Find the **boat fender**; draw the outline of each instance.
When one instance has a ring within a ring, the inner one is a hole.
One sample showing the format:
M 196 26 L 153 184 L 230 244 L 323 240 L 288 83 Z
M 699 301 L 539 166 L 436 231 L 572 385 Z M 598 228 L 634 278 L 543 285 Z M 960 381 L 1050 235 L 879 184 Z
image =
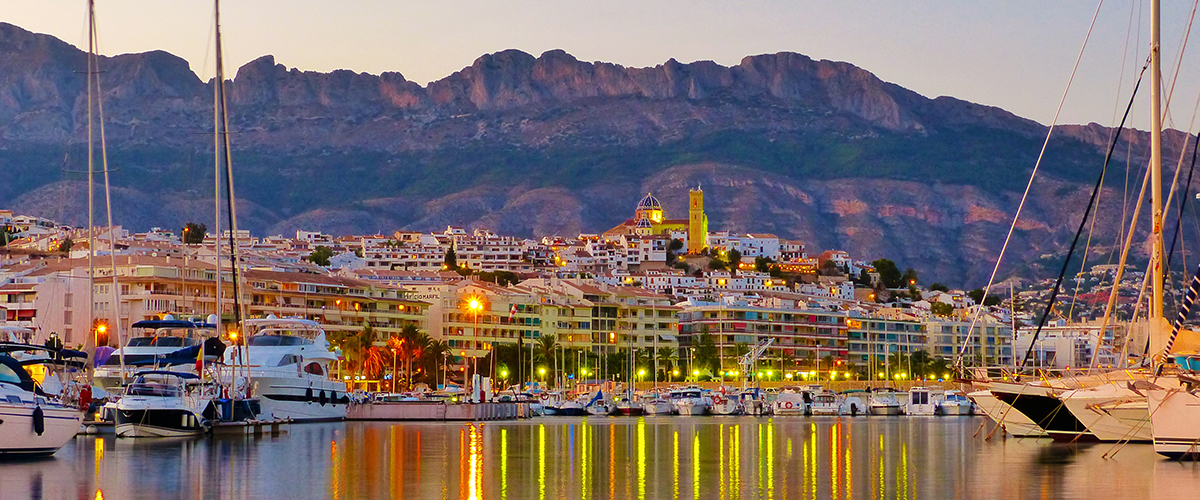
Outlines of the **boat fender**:
M 856 403 L 851 403 L 850 408 L 851 416 L 856 416 L 858 412 L 858 408 Z
M 311 387 L 310 387 L 306 389 L 305 398 L 306 403 L 311 404 L 313 401 L 313 391 Z
M 36 406 L 33 412 L 32 417 L 33 430 L 39 437 L 45 432 L 45 421 L 44 412 L 40 406 Z
M 323 389 L 319 394 L 319 404 L 324 407 L 327 403 L 328 399 L 325 391 Z

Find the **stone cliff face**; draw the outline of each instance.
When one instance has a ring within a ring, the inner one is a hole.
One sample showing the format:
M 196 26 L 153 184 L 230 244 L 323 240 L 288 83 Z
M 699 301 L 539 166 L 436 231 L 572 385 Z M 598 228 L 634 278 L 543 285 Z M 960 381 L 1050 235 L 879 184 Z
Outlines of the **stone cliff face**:
M 286 232 L 302 227 L 338 233 L 437 229 L 448 224 L 486 227 L 523 236 L 601 231 L 628 217 L 637 198 L 650 189 L 676 213 L 685 213 L 686 187 L 703 184 L 713 228 L 770 233 L 804 240 L 812 250 L 844 247 L 865 258 L 886 256 L 949 283 L 968 284 L 985 278 L 1045 134 L 1045 127 L 1002 110 L 947 97 L 925 98 L 848 63 L 816 60 L 790 52 L 749 56 L 730 68 L 706 60 L 687 64 L 672 60 L 647 69 L 580 60 L 558 49 L 536 56 L 507 50 L 485 55 L 456 73 L 422 87 L 397 73 L 313 72 L 289 69 L 266 55 L 242 66 L 228 84 L 242 225 L 258 232 Z M 100 58 L 110 158 L 116 169 L 118 221 L 135 229 L 210 220 L 212 84 L 201 81 L 181 58 L 157 51 Z M 0 170 L 11 182 L 0 183 L 0 205 L 78 223 L 84 214 L 79 174 L 86 138 L 85 53 L 59 40 L 0 22 Z M 1081 210 L 1106 148 L 1110 130 L 1094 124 L 1064 128 L 1046 156 L 1046 176 L 1017 235 L 1015 264 L 1061 250 Z M 1145 153 L 1145 134 L 1128 133 L 1118 152 L 1132 147 L 1134 163 Z M 1119 215 L 1108 214 L 1099 230 L 1114 234 Z M 1184 135 L 1178 134 L 1172 154 L 1177 154 Z

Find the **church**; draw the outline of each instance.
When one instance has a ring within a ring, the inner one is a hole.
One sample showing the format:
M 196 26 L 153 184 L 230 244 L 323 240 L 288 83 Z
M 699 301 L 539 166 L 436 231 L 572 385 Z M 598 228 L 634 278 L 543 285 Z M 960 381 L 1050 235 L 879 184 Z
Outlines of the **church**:
M 635 209 L 633 218 L 627 220 L 604 233 L 604 238 L 613 239 L 628 235 L 651 236 L 667 236 L 681 239 L 685 241 L 687 253 L 695 254 L 707 247 L 708 222 L 703 205 L 703 192 L 698 185 L 697 188 L 689 190 L 689 211 L 687 219 L 668 219 L 660 202 L 650 193 L 640 200 Z

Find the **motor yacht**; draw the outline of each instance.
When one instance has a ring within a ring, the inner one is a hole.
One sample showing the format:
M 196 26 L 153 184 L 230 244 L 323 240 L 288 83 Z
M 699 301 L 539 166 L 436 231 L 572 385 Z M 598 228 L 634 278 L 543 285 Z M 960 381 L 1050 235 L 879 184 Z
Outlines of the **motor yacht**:
M 886 388 L 876 388 L 870 393 L 868 406 L 870 415 L 882 416 L 899 415 L 903 413 L 903 408 L 901 402 L 902 399 L 894 389 Z
M 217 412 L 212 400 L 216 393 L 206 391 L 199 385 L 200 377 L 191 373 L 164 371 L 146 371 L 137 373 L 131 383 L 127 384 L 125 391 L 117 403 L 115 431 L 118 437 L 174 437 L 197 436 L 207 432 Z
M 708 414 L 712 401 L 710 397 L 704 394 L 703 390 L 698 387 L 689 387 L 680 392 L 679 398 L 674 402 L 675 410 L 679 415 L 688 416 L 695 416 Z
M 333 378 L 331 368 L 337 360 L 324 331 L 314 320 L 283 318 L 245 319 L 246 338 L 243 345 L 236 345 L 224 353 L 224 365 L 218 370 L 219 382 L 230 385 L 236 390 L 250 389 L 250 394 L 259 399 L 263 418 L 289 420 L 298 422 L 345 419 L 350 401 L 344 382 Z
M 712 403 L 709 410 L 713 415 L 720 415 L 724 416 L 739 415 L 744 412 L 742 405 L 737 395 L 729 395 L 725 393 L 712 392 L 711 397 Z
M 188 348 L 201 346 L 204 341 L 216 335 L 216 315 L 211 315 L 205 323 L 174 319 L 168 314 L 164 319 L 140 321 L 131 324 L 131 335 L 123 346 L 108 354 L 102 365 L 97 366 L 93 373 L 93 383 L 108 392 L 118 394 L 122 392 L 122 382 L 134 377 L 137 372 L 150 368 L 168 369 L 172 371 L 195 373 L 195 354 L 174 356 L 171 355 Z M 125 367 L 122 373 L 122 363 Z
M 913 387 L 908 393 L 906 400 L 905 413 L 910 416 L 931 416 L 936 414 L 938 401 L 935 397 L 935 393 L 930 389 L 925 387 Z
M 672 413 L 674 408 L 670 400 L 657 393 L 652 393 L 643 397 L 642 406 L 646 415 L 667 415 Z
M 772 413 L 777 416 L 804 415 L 808 414 L 809 409 L 810 393 L 806 392 L 800 392 L 793 388 L 786 388 L 779 393 L 772 404 Z
M 809 414 L 816 416 L 834 416 L 840 414 L 840 405 L 836 393 L 822 389 L 812 393 L 811 402 L 809 406 Z
M 972 415 L 973 411 L 973 404 L 961 391 L 955 390 L 948 390 L 943 393 L 942 397 L 937 398 L 936 406 L 936 412 L 938 415 L 951 416 Z
M 26 344 L 0 343 L 0 457 L 17 456 L 41 456 L 53 454 L 73 438 L 80 429 L 86 401 L 72 401 L 68 398 L 54 398 L 45 394 L 23 364 L 12 355 L 19 352 L 48 351 L 43 347 Z M 74 351 L 52 350 L 57 359 L 86 359 L 86 355 Z
M 861 415 L 867 415 L 867 406 L 864 402 L 862 396 L 865 396 L 865 391 L 859 390 L 848 390 L 843 393 L 839 405 L 839 413 L 842 415 L 856 416 Z

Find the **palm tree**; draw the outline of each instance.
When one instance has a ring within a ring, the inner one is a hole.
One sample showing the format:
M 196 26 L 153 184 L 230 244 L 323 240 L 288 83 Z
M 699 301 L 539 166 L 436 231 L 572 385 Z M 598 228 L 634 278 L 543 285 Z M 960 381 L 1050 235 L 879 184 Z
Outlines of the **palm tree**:
M 370 347 L 364 351 L 362 363 L 362 371 L 364 376 L 371 379 L 378 378 L 382 372 L 385 363 L 384 358 L 383 349 L 379 347 Z
M 554 335 L 542 335 L 537 342 L 537 347 L 538 353 L 543 361 L 549 363 L 547 380 L 552 380 L 555 356 L 557 347 L 556 338 Z
M 422 351 L 422 357 L 424 358 L 426 366 L 432 363 L 432 369 L 427 373 L 433 377 L 434 384 L 436 387 L 436 374 L 445 367 L 438 368 L 448 354 L 452 353 L 452 350 L 447 342 L 443 340 L 431 340 Z
M 657 357 L 661 361 L 667 362 L 663 369 L 664 378 L 669 379 L 669 375 L 674 367 L 673 361 L 677 356 L 676 349 L 669 347 L 660 347 L 657 351 Z

